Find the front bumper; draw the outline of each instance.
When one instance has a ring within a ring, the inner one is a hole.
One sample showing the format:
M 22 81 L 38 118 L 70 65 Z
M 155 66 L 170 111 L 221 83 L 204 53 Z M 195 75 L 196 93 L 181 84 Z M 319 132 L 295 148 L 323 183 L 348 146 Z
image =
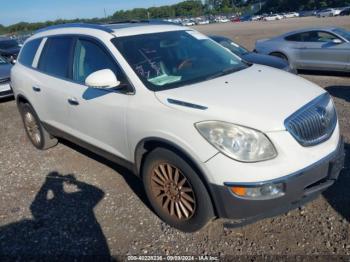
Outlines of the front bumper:
M 13 92 L 9 82 L 0 82 L 0 99 L 3 98 L 11 97 L 13 96 Z
M 250 183 L 246 184 L 242 183 L 227 183 L 223 186 L 215 185 L 211 185 L 211 190 L 216 206 L 218 217 L 238 219 L 247 218 L 259 219 L 274 216 L 283 213 L 300 206 L 313 199 L 333 184 L 338 177 L 340 172 L 344 166 L 344 161 L 345 157 L 343 140 L 341 140 L 335 152 L 312 165 L 291 175 L 273 180 L 256 183 Z M 265 200 L 257 200 L 245 199 L 235 195 L 230 190 L 230 186 L 250 186 L 267 184 L 272 183 L 285 183 L 285 195 L 278 198 Z

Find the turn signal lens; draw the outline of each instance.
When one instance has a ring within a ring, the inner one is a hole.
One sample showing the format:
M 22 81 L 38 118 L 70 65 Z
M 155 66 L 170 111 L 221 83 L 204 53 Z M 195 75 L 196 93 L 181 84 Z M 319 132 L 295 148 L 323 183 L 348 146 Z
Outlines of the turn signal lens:
M 272 184 L 266 184 L 259 186 L 253 186 L 248 187 L 240 186 L 231 186 L 230 188 L 232 192 L 233 193 L 238 196 L 243 198 L 260 200 L 276 198 L 283 196 L 285 193 L 285 188 L 283 183 L 279 183 L 275 184 L 271 183 Z
M 245 196 L 246 194 L 246 188 L 244 187 L 231 187 L 231 191 L 235 194 L 239 196 Z

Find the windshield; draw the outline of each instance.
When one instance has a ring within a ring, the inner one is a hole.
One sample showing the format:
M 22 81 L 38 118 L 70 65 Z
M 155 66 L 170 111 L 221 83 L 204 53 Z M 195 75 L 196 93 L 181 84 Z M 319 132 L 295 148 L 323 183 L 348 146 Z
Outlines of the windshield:
M 349 32 L 344 29 L 338 28 L 339 29 L 334 29 L 333 32 L 335 32 L 335 33 L 349 41 L 350 41 L 350 32 Z
M 16 40 L 0 40 L 0 49 L 9 49 L 18 47 L 18 44 Z
M 0 56 L 0 64 L 7 64 L 7 62 L 4 58 Z
M 158 91 L 182 86 L 188 84 L 199 82 L 244 69 L 248 66 L 236 56 L 226 50 L 209 38 L 195 31 L 175 31 L 132 36 L 116 38 L 111 41 L 113 42 L 139 77 L 148 88 L 154 91 Z
M 219 41 L 220 44 L 225 47 L 229 49 L 230 51 L 239 56 L 245 55 L 245 54 L 249 53 L 249 51 L 243 47 L 228 39 L 223 40 Z

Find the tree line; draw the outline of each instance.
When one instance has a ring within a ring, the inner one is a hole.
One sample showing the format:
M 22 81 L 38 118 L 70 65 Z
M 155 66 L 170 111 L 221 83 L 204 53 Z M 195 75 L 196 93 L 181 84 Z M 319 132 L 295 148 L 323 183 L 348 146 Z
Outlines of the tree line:
M 104 18 L 80 19 L 72 19 L 68 20 L 64 19 L 60 19 L 53 21 L 40 22 L 34 23 L 21 22 L 6 27 L 0 24 L 0 34 L 10 34 L 31 32 L 47 26 L 65 23 L 85 22 L 90 23 L 100 23 L 115 22 L 136 19 L 152 19 L 163 18 L 186 17 L 193 17 L 205 15 L 242 13 L 249 12 L 251 5 L 260 1 L 260 0 L 208 0 L 203 2 L 200 0 L 187 0 L 177 4 L 157 7 L 143 8 L 137 8 L 130 10 L 121 10 L 117 11 L 111 16 Z M 292 11 L 311 10 L 329 7 L 337 7 L 350 5 L 350 0 L 261 0 L 261 2 L 266 2 L 261 12 L 277 12 Z

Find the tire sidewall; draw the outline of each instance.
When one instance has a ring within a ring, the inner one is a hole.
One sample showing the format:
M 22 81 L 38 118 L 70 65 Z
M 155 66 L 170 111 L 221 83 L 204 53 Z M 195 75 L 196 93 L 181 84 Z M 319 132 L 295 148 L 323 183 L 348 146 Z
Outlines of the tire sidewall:
M 147 157 L 142 169 L 142 178 L 147 196 L 154 210 L 161 219 L 173 227 L 185 232 L 194 232 L 205 226 L 210 219 L 214 217 L 212 203 L 206 188 L 198 175 L 185 160 L 176 154 L 169 150 L 160 148 L 151 152 Z M 196 211 L 190 219 L 181 221 L 171 216 L 160 206 L 151 190 L 151 172 L 153 168 L 162 163 L 167 163 L 179 168 L 182 173 L 191 185 L 196 199 Z
M 22 114 L 22 120 L 25 127 L 26 128 L 24 128 L 27 135 L 27 136 L 33 145 L 35 147 L 38 149 L 42 149 L 44 145 L 45 141 L 44 140 L 44 136 L 42 126 L 40 121 L 35 111 L 31 105 L 27 103 L 20 105 L 21 116 Z M 40 134 L 40 144 L 36 144 L 32 139 L 28 132 L 28 131 L 25 125 L 25 115 L 27 112 L 31 113 L 35 119 L 36 122 L 38 126 Z

